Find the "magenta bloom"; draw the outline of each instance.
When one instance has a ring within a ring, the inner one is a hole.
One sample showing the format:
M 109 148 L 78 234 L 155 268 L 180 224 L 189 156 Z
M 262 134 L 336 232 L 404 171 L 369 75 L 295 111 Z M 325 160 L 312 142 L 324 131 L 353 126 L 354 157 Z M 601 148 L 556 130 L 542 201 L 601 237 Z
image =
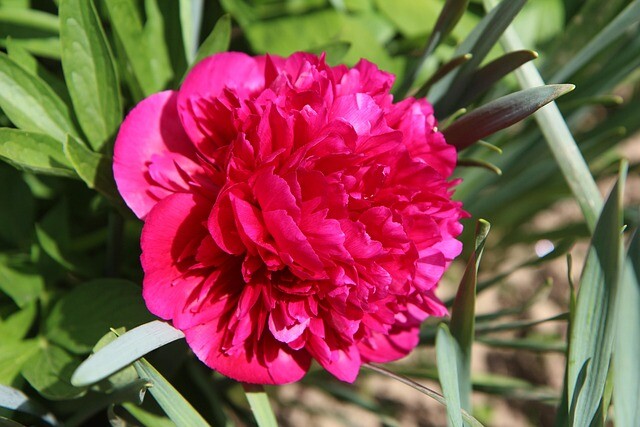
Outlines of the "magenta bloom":
M 465 215 L 459 203 L 451 200 L 453 182 L 448 181 L 456 162 L 456 152 L 437 130 L 431 105 L 424 100 L 407 99 L 394 105 L 390 91 L 394 77 L 364 59 L 353 68 L 328 66 L 322 57 L 299 52 L 286 59 L 272 56 L 253 57 L 233 51 L 206 58 L 192 70 L 179 91 L 168 91 L 149 96 L 131 111 L 120 129 L 115 146 L 114 171 L 119 190 L 135 214 L 145 221 L 142 237 L 143 296 L 150 311 L 185 332 L 188 344 L 205 364 L 227 376 L 244 382 L 278 384 L 300 380 L 313 359 L 342 381 L 354 381 L 363 362 L 388 362 L 405 356 L 417 345 L 420 323 L 428 316 L 442 316 L 448 312 L 433 292 L 447 265 L 462 249 L 456 238 L 462 230 L 459 220 Z

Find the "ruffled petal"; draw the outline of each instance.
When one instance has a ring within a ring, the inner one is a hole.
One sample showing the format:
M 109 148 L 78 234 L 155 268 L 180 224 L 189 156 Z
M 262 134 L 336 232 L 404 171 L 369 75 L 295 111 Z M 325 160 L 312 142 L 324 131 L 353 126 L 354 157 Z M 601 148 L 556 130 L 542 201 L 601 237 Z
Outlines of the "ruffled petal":
M 195 149 L 182 127 L 176 110 L 177 93 L 173 91 L 165 91 L 150 96 L 142 101 L 128 114 L 120 128 L 114 147 L 114 175 L 119 191 L 127 204 L 139 218 L 144 218 L 152 207 L 162 198 L 188 187 L 181 167 L 176 167 L 184 158 L 189 165 L 183 169 L 192 169 L 191 164 L 195 156 Z

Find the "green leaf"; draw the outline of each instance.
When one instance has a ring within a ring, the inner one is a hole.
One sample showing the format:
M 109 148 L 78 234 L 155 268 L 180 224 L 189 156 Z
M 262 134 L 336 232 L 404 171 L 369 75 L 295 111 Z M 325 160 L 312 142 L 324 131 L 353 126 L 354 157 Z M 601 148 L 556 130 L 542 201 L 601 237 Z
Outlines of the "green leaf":
M 32 400 L 20 390 L 4 385 L 0 384 L 0 407 L 2 407 L 14 411 L 18 411 L 32 415 L 53 426 L 59 425 L 58 421 L 52 413 L 41 407 L 40 404 Z
M 112 54 L 92 1 L 88 0 L 62 0 L 59 8 L 63 71 L 78 120 L 94 151 L 99 151 L 107 141 L 114 137 L 122 119 L 122 104 L 119 91 L 119 83 L 115 68 Z
M 130 365 L 125 368 L 115 373 L 97 384 L 96 383 L 96 388 L 103 392 L 107 392 L 124 387 L 140 378 L 132 365 Z M 126 328 L 122 327 L 110 331 L 103 336 L 96 344 L 92 350 L 92 354 L 99 351 L 107 345 L 117 339 L 120 335 L 125 333 Z
M 492 88 L 498 81 L 525 63 L 538 58 L 538 53 L 530 50 L 520 50 L 508 53 L 494 60 L 476 71 L 471 75 L 467 90 L 463 95 L 461 99 L 460 104 L 465 106 L 474 101 L 481 95 Z
M 200 46 L 193 61 L 193 66 L 206 57 L 217 53 L 227 51 L 229 48 L 231 37 L 231 19 L 229 14 L 226 14 L 219 18 L 211 32 Z
M 605 204 L 595 229 L 589 251 L 582 274 L 580 287 L 576 304 L 575 320 L 572 326 L 568 359 L 568 395 L 572 397 L 570 407 L 574 409 L 571 418 L 575 420 L 575 425 L 589 425 L 595 416 L 603 396 L 605 383 L 607 377 L 613 344 L 614 332 L 615 301 L 618 281 L 622 265 L 622 205 L 624 186 L 626 175 L 626 165 L 622 165 L 618 181 Z M 591 361 L 586 376 L 583 390 L 576 396 L 575 392 L 580 370 L 589 358 Z
M 64 146 L 64 154 L 81 179 L 86 183 L 89 188 L 94 189 L 98 191 L 110 200 L 117 203 L 121 203 L 121 198 L 117 190 L 112 171 L 112 160 L 104 155 L 92 151 L 81 142 L 69 134 Z
M 325 57 L 328 64 L 334 66 L 342 63 L 344 57 L 347 55 L 351 48 L 351 43 L 342 41 L 336 41 L 314 48 L 310 49 L 309 52 L 314 53 L 319 55 L 323 53 L 326 55 Z
M 109 376 L 132 363 L 146 354 L 162 346 L 179 339 L 184 338 L 184 334 L 166 323 L 158 321 L 152 321 L 131 330 L 121 336 L 84 361 L 78 368 L 72 378 L 72 383 L 79 386 L 88 385 L 95 383 Z
M 15 312 L 8 316 L 4 320 L 0 320 L 0 336 L 5 342 L 14 341 L 19 341 L 25 337 L 29 331 L 35 319 L 37 312 L 35 303 L 26 306 L 22 309 Z
M 0 107 L 15 126 L 23 130 L 45 134 L 61 142 L 65 139 L 67 133 L 77 135 L 69 110 L 64 103 L 51 88 L 39 78 L 32 75 L 12 61 L 6 54 L 0 52 Z
M 39 351 L 28 360 L 24 365 L 22 369 L 22 374 L 29 383 L 44 397 L 51 400 L 65 400 L 80 397 L 86 393 L 86 389 L 72 386 L 69 379 L 71 374 L 80 362 L 61 348 L 55 345 L 44 342 L 40 345 Z
M 446 117 L 460 107 L 459 100 L 468 87 L 469 80 L 468 76 L 477 69 L 491 49 L 497 43 L 499 38 L 523 6 L 527 0 L 513 0 L 502 2 L 485 16 L 455 51 L 456 56 L 468 53 L 473 55 L 472 59 L 449 75 L 435 86 L 428 97 L 434 101 L 434 109 L 439 117 Z
M 443 131 L 446 141 L 456 147 L 458 151 L 468 147 L 477 141 L 518 122 L 532 114 L 537 110 L 560 96 L 574 89 L 574 85 L 548 85 L 524 90 L 510 94 L 492 101 L 461 117 Z
M 170 419 L 175 423 L 177 427 L 197 427 L 201 426 L 205 427 L 209 425 L 202 417 L 189 403 L 156 369 L 143 358 L 134 364 L 140 378 L 148 380 L 152 385 L 149 391 Z
M 155 0 L 145 0 L 147 22 L 143 25 L 136 3 L 130 0 L 112 0 L 105 2 L 110 17 L 111 25 L 122 44 L 126 57 L 130 64 L 136 80 L 144 95 L 147 96 L 164 89 L 173 75 L 170 64 L 168 51 L 163 39 L 164 27 L 163 19 Z
M 449 328 L 442 322 L 438 328 L 436 343 L 437 362 L 438 372 L 440 382 L 446 402 L 447 416 L 447 426 L 463 427 L 461 411 L 462 410 L 461 401 L 460 389 L 462 385 L 458 377 L 458 362 L 461 357 L 460 350 L 456 341 L 449 332 Z
M 19 375 L 22 368 L 26 361 L 38 351 L 38 342 L 34 339 L 17 342 L 0 342 L 0 384 L 8 385 L 13 384 L 16 379 Z
M 491 226 L 487 221 L 481 219 L 476 223 L 475 245 L 462 278 L 453 304 L 450 324 L 451 334 L 457 343 L 459 352 L 458 357 L 456 357 L 459 392 L 462 408 L 471 410 L 471 354 L 475 331 L 475 310 L 477 275 L 486 240 Z
M 407 38 L 414 38 L 427 35 L 436 22 L 439 7 L 438 2 L 415 0 L 396 0 L 392 2 L 385 0 L 375 0 L 375 5 L 394 26 Z M 460 3 L 459 1 L 454 3 Z
M 254 416 L 259 427 L 277 427 L 278 425 L 277 421 L 270 404 L 268 396 L 263 386 L 254 384 L 243 384 L 246 396 Z
M 466 54 L 453 58 L 438 68 L 418 90 L 417 90 L 414 95 L 411 91 L 407 96 L 415 96 L 416 98 L 420 98 L 425 97 L 431 87 L 437 82 L 443 78 L 448 74 L 472 58 L 472 54 Z
M 203 7 L 203 0 L 179 0 L 180 19 L 182 32 L 182 37 L 184 45 L 186 57 L 188 63 L 193 63 L 198 46 L 199 40 L 200 29 L 202 21 Z
M 638 364 L 638 356 L 640 352 L 640 233 L 636 230 L 635 235 L 631 242 L 627 256 L 629 261 L 625 266 L 619 286 L 619 291 L 616 304 L 617 317 L 613 364 L 614 368 L 614 389 L 614 410 L 616 426 L 625 427 L 632 427 L 640 418 L 640 405 L 638 405 L 638 396 L 640 396 L 640 368 Z
M 13 259 L 4 254 L 0 254 L 0 290 L 10 297 L 20 308 L 24 308 L 32 302 L 35 301 L 42 292 L 44 288 L 44 280 L 37 270 L 31 265 Z
M 63 146 L 60 141 L 44 134 L 9 128 L 0 128 L 0 157 L 18 169 L 34 173 L 44 174 L 67 177 L 77 177 L 63 151 Z
M 3 184 L 2 192 L 0 191 L 0 224 L 0 240 L 10 244 L 12 247 L 25 249 L 29 247 L 33 239 L 33 224 L 35 216 L 35 201 L 30 189 L 24 180 L 21 173 L 9 167 L 0 167 L 0 180 Z M 0 280 L 0 289 L 3 288 L 2 280 Z M 2 142 L 0 142 L 0 153 L 2 150 Z M 3 262 L 0 256 L 0 263 Z
M 144 425 L 148 427 L 175 427 L 175 425 L 172 421 L 165 417 L 159 416 L 147 411 L 140 407 L 132 403 L 124 403 L 122 406 L 133 416 Z
M 77 354 L 88 353 L 103 335 L 111 328 L 123 327 L 130 328 L 148 321 L 154 318 L 147 310 L 141 297 L 140 287 L 129 281 L 118 279 L 97 279 L 79 286 L 64 296 L 54 307 L 47 318 L 45 326 L 47 338 L 59 345 Z M 95 297 L 100 294 L 100 298 Z

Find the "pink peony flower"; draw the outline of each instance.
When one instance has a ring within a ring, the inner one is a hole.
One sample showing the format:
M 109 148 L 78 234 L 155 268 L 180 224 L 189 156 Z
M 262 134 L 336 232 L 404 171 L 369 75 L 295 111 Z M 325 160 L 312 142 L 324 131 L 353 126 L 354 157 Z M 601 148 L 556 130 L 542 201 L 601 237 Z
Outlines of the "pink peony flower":
M 420 323 L 428 316 L 443 316 L 448 312 L 433 292 L 449 262 L 462 250 L 456 238 L 461 231 L 462 204 L 451 200 L 453 182 L 448 181 L 456 162 L 456 152 L 438 132 L 430 103 L 410 98 L 394 105 L 390 90 L 394 77 L 362 59 L 354 68 L 328 66 L 323 58 L 301 52 L 285 58 L 229 52 L 206 58 L 192 70 L 179 91 L 166 91 L 148 97 L 132 110 L 120 128 L 115 147 L 114 172 L 118 187 L 129 207 L 145 222 L 142 235 L 143 296 L 150 311 L 183 331 L 191 348 L 204 363 L 225 375 L 243 382 L 278 384 L 300 380 L 313 359 L 342 381 L 354 381 L 363 362 L 388 362 L 405 356 L 417 345 Z

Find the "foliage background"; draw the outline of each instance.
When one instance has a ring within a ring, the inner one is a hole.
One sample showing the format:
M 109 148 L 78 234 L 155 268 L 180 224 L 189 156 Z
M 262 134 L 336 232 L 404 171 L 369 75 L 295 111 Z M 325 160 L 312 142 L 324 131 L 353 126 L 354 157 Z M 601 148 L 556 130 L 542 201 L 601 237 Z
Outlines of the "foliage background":
M 640 329 L 637 273 L 640 268 L 638 241 L 630 238 L 638 223 L 638 145 L 626 142 L 640 127 L 639 77 L 640 47 L 639 1 L 529 0 L 500 44 L 491 30 L 511 22 L 506 13 L 478 34 L 488 2 L 447 1 L 448 8 L 467 7 L 457 24 L 426 59 L 422 55 L 445 3 L 441 0 L 227 0 L 216 1 L 110 0 L 82 1 L 0 0 L 0 158 L 0 253 L 0 385 L 1 423 L 53 423 L 52 417 L 69 426 L 132 423 L 154 426 L 174 422 L 195 426 L 148 397 L 138 406 L 139 393 L 148 386 L 149 372 L 129 368 L 92 387 L 71 385 L 73 372 L 111 328 L 132 328 L 152 320 L 140 297 L 139 235 L 142 224 L 122 205 L 109 170 L 112 142 L 123 115 L 150 93 L 178 86 L 191 64 L 207 54 L 226 49 L 286 55 L 297 50 L 325 51 L 330 62 L 351 64 L 363 56 L 399 76 L 395 90 L 401 97 L 412 81 L 414 90 L 439 71 L 450 71 L 427 91 L 444 128 L 460 116 L 459 107 L 475 108 L 526 86 L 537 67 L 546 83 L 574 83 L 577 89 L 557 101 L 565 121 L 550 113 L 516 125 L 462 151 L 457 175 L 464 179 L 455 193 L 473 217 L 465 226 L 465 253 L 444 279 L 442 293 L 451 301 L 460 284 L 450 335 L 435 319 L 424 326 L 422 349 L 407 361 L 388 367 L 438 389 L 438 377 L 450 406 L 449 419 L 441 406 L 433 413 L 427 396 L 406 387 L 404 398 L 384 395 L 396 382 L 364 368 L 355 386 L 338 383 L 316 368 L 299 384 L 267 390 L 282 425 L 306 422 L 361 425 L 361 419 L 385 425 L 456 425 L 461 420 L 452 414 L 460 403 L 486 425 L 514 425 L 515 421 L 537 425 L 600 425 L 610 419 L 623 426 L 636 425 L 638 400 L 640 377 L 636 363 Z M 204 368 L 179 340 L 149 355 L 149 362 L 213 425 L 267 423 L 270 416 L 252 412 L 246 398 L 270 413 L 260 390 L 249 390 Z M 618 173 L 622 146 L 629 155 L 630 189 L 623 209 L 621 188 L 614 192 L 589 248 L 601 205 L 576 155 L 563 159 L 556 154 L 575 140 L 604 194 Z M 518 356 L 470 376 L 465 367 L 475 337 L 474 349 Z M 500 71 L 480 73 L 482 66 L 505 55 L 516 33 L 529 51 L 505 61 Z M 561 220 L 548 221 L 549 213 L 581 193 L 591 194 L 592 208 L 560 210 Z M 548 354 L 555 354 L 555 375 L 568 375 L 565 382 L 534 375 L 528 369 L 544 365 Z M 491 222 L 479 282 L 475 274 L 486 232 L 481 226 L 474 251 L 474 224 L 479 217 Z M 577 304 L 570 280 L 578 281 L 585 253 L 595 254 L 581 280 Z M 452 354 L 459 366 L 436 366 L 436 335 L 439 355 Z M 474 59 L 460 59 L 465 39 L 474 41 Z M 475 316 L 475 288 L 480 295 L 493 295 Z M 574 137 L 560 138 L 548 132 L 569 127 Z M 574 252 L 573 273 L 568 274 L 564 256 Z M 520 411 L 499 412 L 501 398 Z M 536 244 L 554 248 L 547 255 L 536 255 Z M 533 60 L 516 75 L 507 73 L 525 60 Z M 171 390 L 167 401 L 187 413 Z M 473 406 L 464 398 L 470 386 L 474 389 Z M 607 349 L 614 352 L 614 368 L 610 370 Z M 515 111 L 532 100 L 520 98 Z M 475 91 L 476 97 L 450 95 Z M 620 260 L 629 247 L 627 267 Z

